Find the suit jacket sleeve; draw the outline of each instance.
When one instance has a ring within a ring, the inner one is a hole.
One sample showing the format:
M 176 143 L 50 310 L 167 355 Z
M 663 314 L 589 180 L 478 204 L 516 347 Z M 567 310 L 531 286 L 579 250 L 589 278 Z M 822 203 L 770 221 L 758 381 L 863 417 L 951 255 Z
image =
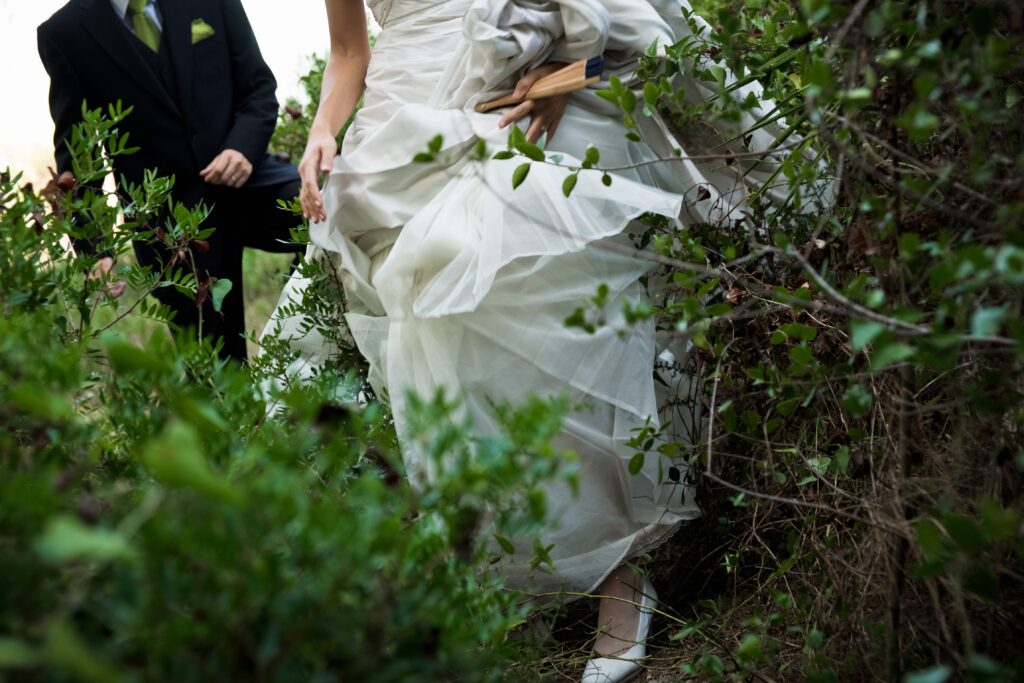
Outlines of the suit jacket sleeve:
M 86 96 L 71 62 L 55 43 L 49 39 L 41 26 L 37 33 L 39 54 L 43 65 L 50 77 L 49 106 L 55 126 L 54 141 L 56 168 L 58 174 L 68 171 L 73 171 L 72 156 L 69 146 L 73 127 L 82 121 L 82 109 Z M 76 252 L 80 254 L 91 254 L 100 257 L 113 255 L 108 252 L 98 253 L 97 244 L 89 239 L 73 239 Z M 88 184 L 97 191 L 102 190 L 102 182 Z
M 225 22 L 232 64 L 233 86 L 233 98 L 235 106 L 235 120 L 225 142 L 225 148 L 238 150 L 256 167 L 264 157 L 277 122 L 278 106 L 276 95 L 277 82 L 264 60 L 249 21 L 239 0 L 224 0 Z
M 85 96 L 71 63 L 57 45 L 50 41 L 41 26 L 38 32 L 38 47 L 41 60 L 50 77 L 49 104 L 51 115 L 55 125 L 54 142 L 56 163 L 58 173 L 72 170 L 71 155 L 68 145 L 73 127 L 82 120 L 82 106 Z

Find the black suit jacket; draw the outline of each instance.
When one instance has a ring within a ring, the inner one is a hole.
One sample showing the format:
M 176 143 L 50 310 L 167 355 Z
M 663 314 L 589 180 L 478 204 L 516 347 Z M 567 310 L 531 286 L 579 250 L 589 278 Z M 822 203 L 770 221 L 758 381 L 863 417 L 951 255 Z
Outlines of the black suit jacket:
M 55 144 L 58 173 L 72 169 L 66 142 L 74 125 L 80 121 L 83 100 L 93 109 L 119 101 L 134 108 L 121 128 L 130 135 L 128 143 L 141 149 L 135 154 L 115 158 L 115 176 L 140 184 L 147 169 L 157 169 L 161 175 L 175 175 L 175 199 L 191 204 L 201 199 L 207 186 L 198 175 L 223 149 L 237 149 L 255 166 L 247 187 L 261 187 L 296 180 L 295 167 L 267 156 L 267 147 L 277 120 L 276 82 L 262 55 L 240 0 L 157 0 L 162 19 L 164 40 L 178 97 L 174 97 L 142 53 L 135 39 L 108 0 L 72 0 L 38 28 L 39 54 L 51 79 L 50 106 L 55 124 Z M 193 45 L 192 22 L 201 19 L 214 29 L 213 35 Z

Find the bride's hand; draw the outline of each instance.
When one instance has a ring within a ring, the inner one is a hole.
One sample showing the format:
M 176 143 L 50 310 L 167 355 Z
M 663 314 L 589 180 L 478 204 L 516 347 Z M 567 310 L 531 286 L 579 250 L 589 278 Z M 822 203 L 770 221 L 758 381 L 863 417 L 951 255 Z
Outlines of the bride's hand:
M 499 127 L 503 128 L 528 116 L 532 118 L 526 133 L 527 140 L 536 143 L 546 132 L 549 139 L 553 136 L 564 114 L 570 95 L 566 94 L 535 100 L 526 100 L 515 106 L 504 114 L 499 122 Z M 517 84 L 512 96 L 518 99 L 524 98 L 531 87 L 539 80 L 563 68 L 566 64 L 556 63 L 549 63 L 528 72 Z
M 331 172 L 334 157 L 338 149 L 337 143 L 334 137 L 328 133 L 311 132 L 305 152 L 299 166 L 299 171 L 302 184 L 300 194 L 300 202 L 304 217 L 315 222 L 325 221 L 327 217 L 319 185 L 319 178 L 321 173 L 325 174 Z

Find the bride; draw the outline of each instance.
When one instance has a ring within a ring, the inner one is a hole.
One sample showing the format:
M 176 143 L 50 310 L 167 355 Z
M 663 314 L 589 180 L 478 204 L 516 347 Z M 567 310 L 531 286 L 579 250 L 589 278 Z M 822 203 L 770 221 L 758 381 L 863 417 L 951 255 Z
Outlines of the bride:
M 309 259 L 329 253 L 338 269 L 350 308 L 345 318 L 352 336 L 370 366 L 370 380 L 379 396 L 390 398 L 399 437 L 406 431 L 406 392 L 430 397 L 440 388 L 460 397 L 479 434 L 497 429 L 491 401 L 520 402 L 529 395 L 567 396 L 581 408 L 566 418 L 559 444 L 579 454 L 579 493 L 550 489 L 551 522 L 542 540 L 552 548 L 553 571 L 531 570 L 528 555 L 515 553 L 503 564 L 511 585 L 535 591 L 563 590 L 600 594 L 600 630 L 584 682 L 627 680 L 638 673 L 656 595 L 651 583 L 626 564 L 663 541 L 679 522 L 700 515 L 685 477 L 685 463 L 647 458 L 639 474 L 630 474 L 633 430 L 658 421 L 659 396 L 652 373 L 656 357 L 672 362 L 671 352 L 655 348 L 654 321 L 628 325 L 623 310 L 645 302 L 644 278 L 652 264 L 636 256 L 627 234 L 644 230 L 633 222 L 645 212 L 695 222 L 723 221 L 739 211 L 751 177 L 724 165 L 700 167 L 688 161 L 648 163 L 680 148 L 656 117 L 638 117 L 638 139 L 629 140 L 619 110 L 587 90 L 480 114 L 473 105 L 511 92 L 522 95 L 534 81 L 568 63 L 603 55 L 607 71 L 628 80 L 637 58 L 653 44 L 669 46 L 691 32 L 675 0 L 371 0 L 368 4 L 382 29 L 370 58 L 363 0 L 326 0 L 332 46 L 321 101 L 302 164 L 302 208 L 312 223 Z M 582 171 L 569 199 L 561 191 L 568 171 L 556 164 L 534 163 L 525 181 L 512 192 L 512 174 L 525 158 L 481 161 L 474 151 L 482 139 L 492 149 L 505 147 L 510 125 L 521 125 L 530 141 L 546 140 L 546 154 L 562 156 L 562 165 L 579 165 L 591 144 L 600 149 L 601 166 L 620 168 L 610 189 L 599 171 Z M 281 314 L 265 333 L 285 336 L 307 365 L 330 353 L 322 340 Z M 589 332 L 563 322 L 603 284 L 609 287 L 603 325 Z M 403 455 L 413 484 L 429 484 L 432 465 L 405 439 Z M 296 274 L 285 288 L 281 305 L 300 299 L 305 282 Z M 439 133 L 443 142 L 430 164 L 411 161 Z M 335 136 L 364 98 L 336 159 Z M 694 414 L 676 417 L 675 431 L 693 429 Z M 765 149 L 774 138 L 762 129 L 751 147 Z M 692 201 L 698 187 L 712 191 L 713 201 Z M 671 390 L 687 381 L 678 371 L 667 374 Z M 686 86 L 695 96 L 709 91 L 694 78 Z M 330 173 L 322 194 L 317 184 L 319 173 Z

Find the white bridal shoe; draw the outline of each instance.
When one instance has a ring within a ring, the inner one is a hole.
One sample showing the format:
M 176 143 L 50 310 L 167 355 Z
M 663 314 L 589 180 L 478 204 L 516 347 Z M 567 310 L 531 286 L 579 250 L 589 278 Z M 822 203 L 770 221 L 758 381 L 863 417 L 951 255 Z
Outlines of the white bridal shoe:
M 640 661 L 648 655 L 646 643 L 654 611 L 658 604 L 656 590 L 646 577 L 641 591 L 638 626 L 634 644 L 626 651 L 614 656 L 593 658 L 587 662 L 581 683 L 621 683 L 631 680 L 642 671 Z

